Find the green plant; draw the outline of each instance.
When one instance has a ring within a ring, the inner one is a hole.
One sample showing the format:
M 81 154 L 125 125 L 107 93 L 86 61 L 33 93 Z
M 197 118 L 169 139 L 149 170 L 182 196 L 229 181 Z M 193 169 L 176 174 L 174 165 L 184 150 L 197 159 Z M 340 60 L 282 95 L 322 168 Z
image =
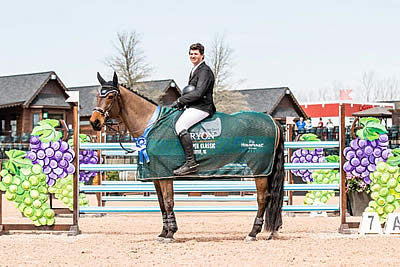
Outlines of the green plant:
M 117 171 L 110 171 L 106 173 L 106 180 L 109 181 L 117 181 L 121 180 L 119 178 L 119 172 Z

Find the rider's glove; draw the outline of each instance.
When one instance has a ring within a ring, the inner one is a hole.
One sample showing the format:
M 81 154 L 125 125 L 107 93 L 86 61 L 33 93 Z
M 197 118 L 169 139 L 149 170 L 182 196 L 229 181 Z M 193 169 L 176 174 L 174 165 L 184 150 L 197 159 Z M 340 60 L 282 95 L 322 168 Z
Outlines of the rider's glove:
M 174 101 L 171 105 L 170 107 L 172 108 L 176 108 L 180 110 L 183 109 L 184 105 L 183 104 L 179 102 L 179 98 L 178 100 Z

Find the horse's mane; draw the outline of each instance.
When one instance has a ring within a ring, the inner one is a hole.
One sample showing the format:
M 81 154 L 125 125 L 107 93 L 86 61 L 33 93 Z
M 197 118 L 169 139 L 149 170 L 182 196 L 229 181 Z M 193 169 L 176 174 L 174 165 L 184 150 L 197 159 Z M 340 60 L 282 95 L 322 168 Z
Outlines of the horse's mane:
M 126 84 L 119 84 L 130 91 L 135 94 L 151 103 L 157 106 L 160 104 L 157 103 L 153 100 L 148 97 L 147 97 L 140 93 L 127 86 Z

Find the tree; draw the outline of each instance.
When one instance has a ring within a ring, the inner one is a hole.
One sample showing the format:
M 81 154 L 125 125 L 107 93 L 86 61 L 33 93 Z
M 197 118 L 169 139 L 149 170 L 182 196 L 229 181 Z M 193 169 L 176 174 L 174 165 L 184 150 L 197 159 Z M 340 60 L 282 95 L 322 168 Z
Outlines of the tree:
M 140 36 L 135 30 L 130 32 L 118 32 L 117 35 L 118 43 L 114 45 L 116 50 L 116 55 L 110 57 L 106 59 L 106 64 L 114 70 L 118 75 L 121 82 L 126 84 L 128 87 L 132 87 L 136 81 L 140 80 L 150 75 L 151 69 L 150 65 L 146 63 L 146 59 L 144 53 L 140 47 L 141 39 L 140 41 Z
M 251 110 L 248 106 L 247 97 L 240 92 L 235 90 L 222 90 L 224 91 L 219 91 L 215 92 L 214 100 L 217 110 L 229 114 L 237 112 L 244 110 Z
M 217 91 L 226 89 L 230 86 L 229 82 L 232 75 L 231 71 L 233 63 L 232 56 L 233 51 L 231 47 L 226 43 L 225 39 L 225 35 L 217 34 L 214 37 L 214 38 L 210 47 L 209 58 L 211 69 L 213 70 L 215 77 L 215 83 L 214 87 Z
M 397 98 L 398 93 L 400 85 L 399 81 L 394 75 L 390 77 L 376 82 L 375 90 L 375 95 L 378 101 L 379 100 L 389 100 L 389 101 L 394 99 Z
M 238 91 L 228 89 L 232 89 L 234 82 L 232 82 L 232 72 L 231 72 L 233 64 L 233 50 L 227 43 L 225 39 L 225 35 L 216 34 L 209 48 L 209 51 L 206 57 L 213 72 L 215 77 L 214 90 L 214 101 L 218 111 L 229 113 L 233 113 L 242 110 L 249 110 L 248 104 L 245 96 Z M 242 82 L 237 82 L 235 87 L 236 87 Z
M 370 100 L 375 98 L 374 91 L 375 82 L 374 79 L 375 73 L 372 71 L 368 71 L 370 72 L 363 72 L 362 77 L 361 83 L 362 85 L 362 96 L 365 97 L 367 102 L 370 102 Z

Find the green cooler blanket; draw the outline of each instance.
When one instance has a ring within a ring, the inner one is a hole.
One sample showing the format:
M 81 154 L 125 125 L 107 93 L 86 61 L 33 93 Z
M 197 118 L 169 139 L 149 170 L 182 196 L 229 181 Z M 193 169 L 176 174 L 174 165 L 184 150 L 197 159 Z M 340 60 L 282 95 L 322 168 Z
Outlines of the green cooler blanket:
M 239 112 L 231 115 L 219 112 L 195 125 L 189 130 L 193 143 L 196 160 L 199 164 L 198 172 L 189 176 L 173 176 L 173 170 L 181 166 L 185 160 L 184 152 L 174 129 L 175 123 L 183 111 L 162 107 L 158 120 L 148 134 L 147 143 L 147 153 L 150 159 L 149 163 L 138 164 L 138 171 L 137 175 L 139 180 L 148 180 L 168 178 L 181 179 L 199 179 L 230 178 L 234 177 L 241 178 L 246 177 L 267 176 L 271 174 L 275 153 L 275 144 L 277 137 L 277 127 L 272 117 L 264 113 L 252 112 Z

